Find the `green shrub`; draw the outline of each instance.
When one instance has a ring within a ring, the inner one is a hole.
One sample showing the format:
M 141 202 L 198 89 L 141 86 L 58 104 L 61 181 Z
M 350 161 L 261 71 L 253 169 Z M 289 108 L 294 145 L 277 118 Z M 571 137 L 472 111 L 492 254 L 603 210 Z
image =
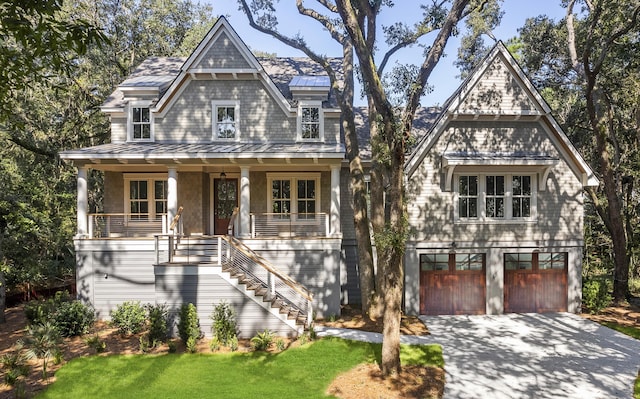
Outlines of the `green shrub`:
M 96 351 L 96 353 L 103 353 L 106 349 L 106 345 L 105 341 L 101 340 L 99 336 L 98 335 L 94 335 L 85 339 L 85 342 L 88 346 Z
M 28 363 L 29 360 L 25 354 L 20 350 L 12 353 L 8 353 L 0 357 L 0 365 L 4 372 L 4 381 L 7 385 L 14 386 L 18 385 L 21 379 L 28 376 L 30 372 L 30 367 Z
M 197 351 L 197 340 L 195 337 L 191 336 L 187 339 L 186 344 L 186 349 L 188 353 L 196 353 Z
M 236 315 L 232 305 L 225 301 L 221 301 L 218 305 L 215 306 L 211 316 L 213 323 L 211 328 L 214 337 L 217 337 L 221 344 L 227 346 L 232 338 L 236 336 L 237 327 L 236 320 Z
M 220 340 L 217 338 L 219 337 L 214 336 L 210 341 L 209 346 L 211 351 L 214 352 L 218 351 L 220 349 L 221 345 Z
M 232 352 L 234 352 L 238 350 L 239 344 L 237 336 L 235 336 L 230 339 L 228 344 Z
M 269 349 L 274 339 L 274 334 L 270 330 L 266 329 L 262 332 L 260 332 L 255 336 L 251 338 L 251 344 L 255 350 L 262 351 Z
M 84 305 L 81 301 L 76 300 L 68 302 L 61 302 L 52 314 L 52 321 L 60 333 L 64 337 L 71 337 L 86 334 L 94 323 L 96 319 L 94 310 L 89 306 Z
M 168 344 L 168 352 L 171 353 L 175 353 L 177 350 L 177 346 L 175 342 L 173 341 L 169 341 Z
M 147 353 L 151 347 L 151 345 L 147 334 L 146 334 L 139 336 L 139 348 L 142 353 Z
M 610 304 L 612 299 L 609 293 L 607 280 L 603 278 L 594 278 L 583 281 L 583 306 L 591 313 L 597 313 Z
M 168 336 L 168 310 L 166 304 L 156 305 L 148 304 L 146 306 L 149 322 L 149 326 L 148 337 L 150 342 L 152 342 L 154 347 L 160 342 L 165 342 Z
M 282 351 L 284 350 L 286 346 L 284 340 L 281 338 L 277 338 L 275 342 L 276 346 L 276 348 L 279 350 L 277 351 Z
M 201 338 L 201 333 L 196 306 L 191 303 L 181 305 L 179 316 L 178 332 L 181 339 L 186 345 L 191 337 L 196 341 Z
M 39 323 L 41 324 L 52 320 L 52 315 L 61 304 L 73 301 L 70 295 L 67 291 L 59 291 L 55 293 L 54 297 L 46 300 L 37 300 L 31 301 L 25 305 L 25 315 L 29 323 L 30 324 Z
M 146 318 L 146 314 L 145 310 L 139 301 L 133 302 L 128 301 L 117 306 L 117 309 L 111 311 L 111 321 L 114 326 L 117 327 L 121 335 L 128 335 L 137 334 L 143 330 Z

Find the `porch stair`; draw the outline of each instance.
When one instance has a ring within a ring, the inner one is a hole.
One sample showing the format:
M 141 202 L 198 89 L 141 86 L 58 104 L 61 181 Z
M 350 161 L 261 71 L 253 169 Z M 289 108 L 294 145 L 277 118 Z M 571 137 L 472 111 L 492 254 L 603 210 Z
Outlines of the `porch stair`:
M 223 274 L 229 282 L 244 290 L 246 295 L 251 297 L 270 313 L 275 314 L 284 322 L 300 332 L 310 323 L 311 303 L 311 293 L 304 287 L 289 277 L 280 272 L 268 261 L 235 238 L 229 236 L 219 237 L 181 237 L 175 245 L 170 262 L 164 263 L 168 265 L 210 266 L 216 265 L 221 267 Z

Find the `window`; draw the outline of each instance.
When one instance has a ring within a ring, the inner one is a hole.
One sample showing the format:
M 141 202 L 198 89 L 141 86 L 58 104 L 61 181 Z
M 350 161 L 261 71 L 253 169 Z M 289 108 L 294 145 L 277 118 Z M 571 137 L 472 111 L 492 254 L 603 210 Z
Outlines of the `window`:
M 319 211 L 320 198 L 319 200 L 320 177 L 320 173 L 305 174 L 303 173 L 283 175 L 279 174 L 268 174 L 268 184 L 270 188 L 269 201 L 268 207 L 271 213 L 278 214 L 280 218 L 289 218 L 289 214 L 295 214 L 297 219 L 313 219 Z
M 504 255 L 505 267 L 506 270 L 561 270 L 567 267 L 568 254 L 565 252 L 535 252 L 531 253 L 518 253 L 506 254 Z
M 297 180 L 297 188 L 298 192 L 297 199 L 297 207 L 300 218 L 313 218 L 316 211 L 316 189 L 315 180 Z
M 492 218 L 504 218 L 505 216 L 504 204 L 505 198 L 505 191 L 504 176 L 486 176 L 486 216 Z
M 485 254 L 481 253 L 474 254 L 464 253 L 444 253 L 440 254 L 420 254 L 420 271 L 481 271 L 484 269 L 485 259 Z
M 324 139 L 323 128 L 323 123 L 321 103 L 319 102 L 316 104 L 301 104 L 298 109 L 298 140 L 320 141 Z
M 222 102 L 214 101 L 212 104 L 214 118 L 213 129 L 213 140 L 233 140 L 239 138 L 239 103 L 229 102 Z
M 476 218 L 478 215 L 478 180 L 477 176 L 459 176 L 459 216 L 462 218 Z
M 130 140 L 143 141 L 148 141 L 152 140 L 152 124 L 150 108 L 134 105 L 131 107 L 130 124 Z
M 456 185 L 455 189 L 456 197 L 455 205 L 456 209 L 454 214 L 456 220 L 497 221 L 533 220 L 535 216 L 535 207 L 536 199 L 534 175 L 487 174 L 474 176 L 466 175 L 459 175 L 454 181 Z
M 156 221 L 161 220 L 162 215 L 167 214 L 167 180 L 166 176 L 128 175 L 125 178 L 125 209 L 129 216 L 129 220 L 148 221 Z
M 513 217 L 530 217 L 531 213 L 531 176 L 512 176 L 512 213 Z

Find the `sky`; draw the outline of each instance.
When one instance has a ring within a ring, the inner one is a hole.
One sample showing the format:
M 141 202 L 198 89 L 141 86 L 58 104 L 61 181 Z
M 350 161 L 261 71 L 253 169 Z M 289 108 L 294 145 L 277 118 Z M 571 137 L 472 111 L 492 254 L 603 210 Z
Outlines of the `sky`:
M 280 0 L 277 4 L 277 13 L 280 31 L 290 36 L 300 33 L 314 51 L 329 56 L 341 57 L 341 50 L 330 37 L 327 31 L 323 30 L 317 22 L 299 15 L 294 0 Z M 282 57 L 305 56 L 301 52 L 285 45 L 270 36 L 257 31 L 250 27 L 246 15 L 238 9 L 236 0 L 204 0 L 211 4 L 216 15 L 224 15 L 250 49 L 275 54 Z M 565 10 L 560 5 L 560 0 L 504 0 L 503 5 L 504 14 L 500 26 L 492 32 L 498 40 L 506 41 L 517 35 L 517 29 L 522 26 L 527 18 L 544 14 L 556 20 L 563 18 Z M 441 60 L 429 79 L 429 83 L 435 88 L 421 99 L 422 106 L 441 105 L 453 93 L 460 83 L 459 71 L 453 64 L 456 58 L 459 41 L 455 38 L 451 38 L 445 50 L 446 56 Z M 392 9 L 384 9 L 379 18 L 380 23 L 388 25 L 397 21 L 402 21 L 412 26 L 422 15 L 419 4 L 426 3 L 413 0 L 396 0 Z M 411 62 L 418 65 L 423 61 L 422 50 L 415 46 L 401 52 L 397 60 L 401 62 Z M 322 11 L 317 2 L 306 0 L 305 6 Z M 363 105 L 365 100 L 356 98 L 356 105 Z M 422 42 L 432 41 L 434 36 L 427 36 Z M 485 43 L 490 45 L 492 40 L 485 36 Z M 384 43 L 380 43 L 381 48 L 378 53 L 382 55 Z M 378 33 L 379 41 L 383 35 Z M 392 65 L 389 65 L 386 70 L 390 70 Z

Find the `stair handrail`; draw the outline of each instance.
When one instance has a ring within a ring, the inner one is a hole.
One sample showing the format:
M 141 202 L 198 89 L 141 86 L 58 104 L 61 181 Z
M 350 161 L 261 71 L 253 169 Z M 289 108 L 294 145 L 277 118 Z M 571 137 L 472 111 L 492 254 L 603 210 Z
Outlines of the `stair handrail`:
M 175 215 L 169 228 L 170 231 L 174 231 L 174 230 L 180 219 L 183 211 L 183 207 L 181 206 L 180 206 L 177 211 L 176 215 Z
M 222 239 L 226 240 L 229 244 L 257 263 L 260 266 L 277 277 L 287 285 L 299 294 L 305 299 L 310 302 L 313 300 L 313 294 L 305 287 L 294 279 L 275 268 L 271 263 L 271 262 L 266 259 L 252 250 L 242 242 L 236 238 L 231 236 L 223 236 Z

